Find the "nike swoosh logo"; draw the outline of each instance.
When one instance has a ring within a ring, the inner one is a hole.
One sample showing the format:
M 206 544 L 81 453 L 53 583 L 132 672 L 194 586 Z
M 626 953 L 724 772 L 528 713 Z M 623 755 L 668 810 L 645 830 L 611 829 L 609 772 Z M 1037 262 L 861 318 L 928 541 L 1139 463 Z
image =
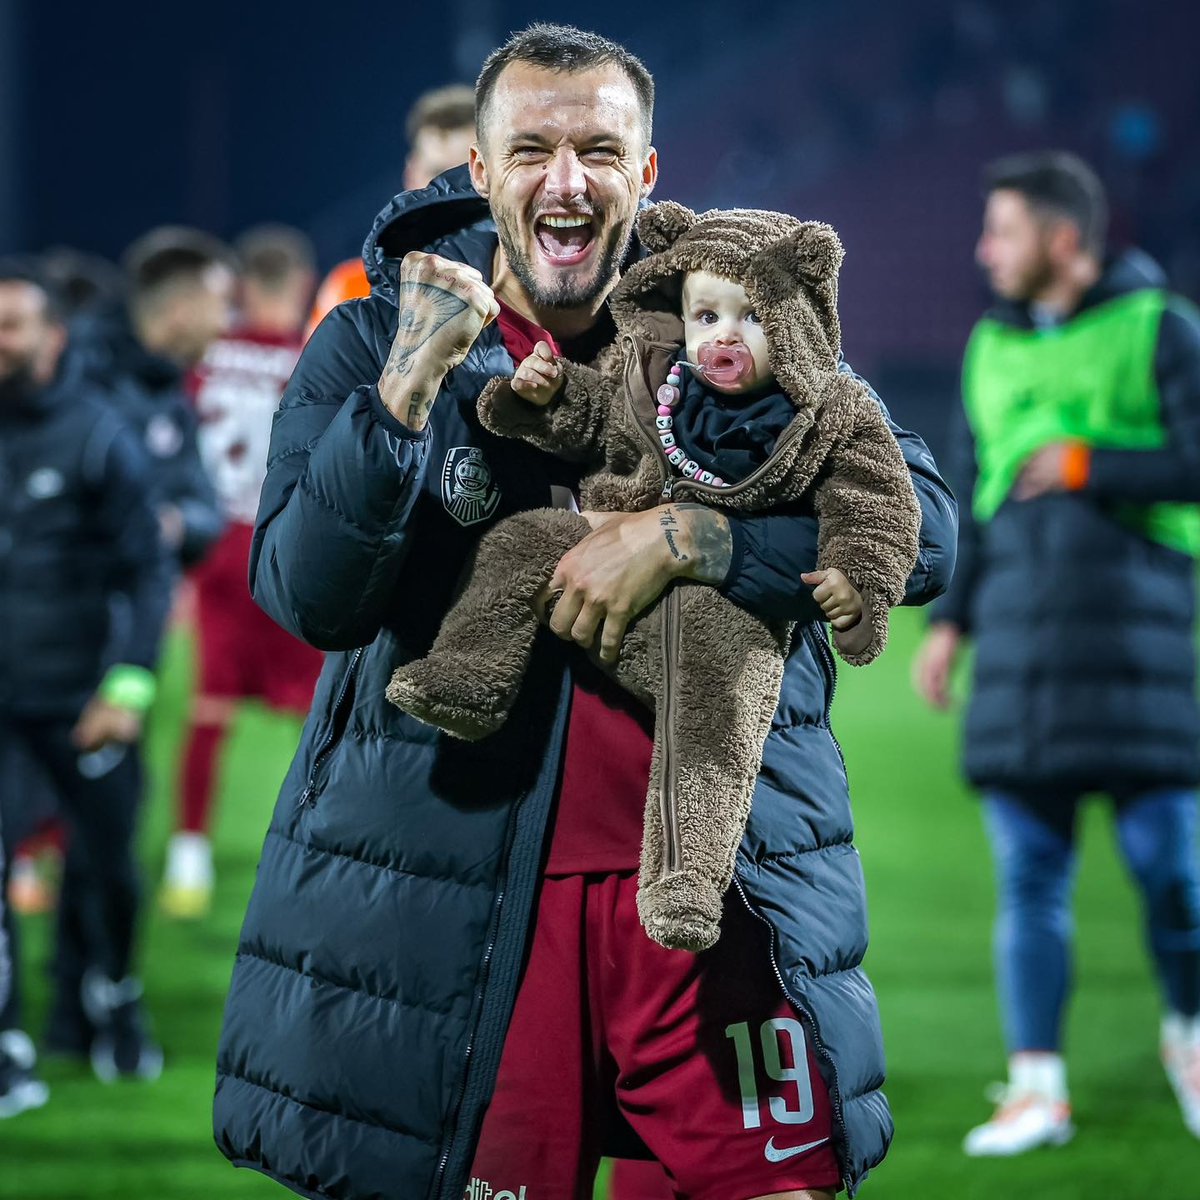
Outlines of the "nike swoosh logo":
M 780 1162 L 813 1149 L 830 1140 L 827 1136 L 811 1142 L 788 1148 L 776 1148 L 772 1137 L 765 1146 L 764 1151 L 766 1159 L 770 1162 Z

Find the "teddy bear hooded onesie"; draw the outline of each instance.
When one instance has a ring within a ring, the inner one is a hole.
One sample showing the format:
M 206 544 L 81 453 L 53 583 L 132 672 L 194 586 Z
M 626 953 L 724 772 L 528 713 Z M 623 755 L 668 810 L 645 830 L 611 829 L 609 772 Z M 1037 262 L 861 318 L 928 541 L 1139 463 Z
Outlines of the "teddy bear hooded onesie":
M 479 399 L 479 419 L 492 432 L 522 439 L 587 468 L 578 490 L 584 510 L 634 512 L 672 501 L 699 502 L 738 513 L 807 501 L 819 519 L 818 568 L 838 568 L 860 589 L 871 636 L 864 650 L 841 655 L 854 665 L 872 661 L 885 645 L 888 608 L 900 601 L 917 555 L 920 513 L 906 465 L 877 402 L 861 382 L 839 369 L 840 334 L 836 297 L 842 246 L 830 226 L 758 210 L 714 210 L 699 216 L 669 200 L 645 209 L 638 218 L 639 239 L 652 253 L 629 269 L 609 300 L 619 337 L 590 368 L 560 360 L 566 383 L 545 409 L 526 403 L 503 378 L 492 380 Z M 655 712 L 655 742 L 645 814 L 638 897 L 639 917 L 648 934 L 664 946 L 699 951 L 714 943 L 781 682 L 791 629 L 787 623 L 766 624 L 706 585 L 678 581 L 629 626 L 612 675 Z M 498 523 L 477 543 L 458 596 L 427 656 L 397 669 L 386 694 L 400 708 L 461 738 L 476 740 L 501 727 L 519 691 L 539 626 L 534 604 L 564 554 L 591 532 L 586 519 L 566 509 L 543 509 L 517 514 Z M 655 397 L 682 345 L 681 277 L 700 269 L 741 283 L 762 322 L 776 384 L 796 410 L 765 459 L 744 478 L 719 487 L 682 476 L 663 448 Z

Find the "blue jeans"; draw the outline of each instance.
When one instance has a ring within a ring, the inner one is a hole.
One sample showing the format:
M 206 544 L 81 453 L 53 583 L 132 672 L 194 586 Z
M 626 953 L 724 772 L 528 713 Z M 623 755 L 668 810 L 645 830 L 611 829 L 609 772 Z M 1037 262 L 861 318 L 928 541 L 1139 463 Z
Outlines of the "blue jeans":
M 1071 891 L 1075 862 L 1075 827 L 1079 796 L 1072 793 L 1022 793 L 993 791 L 983 797 L 997 876 L 998 908 L 994 933 L 994 949 L 1000 1001 L 1008 1051 L 1060 1048 L 1062 1014 L 1071 981 Z M 1118 844 L 1143 900 L 1147 938 L 1164 999 L 1170 1009 L 1190 1016 L 1200 1012 L 1200 877 L 1196 849 L 1197 798 L 1194 791 L 1172 788 L 1113 796 Z

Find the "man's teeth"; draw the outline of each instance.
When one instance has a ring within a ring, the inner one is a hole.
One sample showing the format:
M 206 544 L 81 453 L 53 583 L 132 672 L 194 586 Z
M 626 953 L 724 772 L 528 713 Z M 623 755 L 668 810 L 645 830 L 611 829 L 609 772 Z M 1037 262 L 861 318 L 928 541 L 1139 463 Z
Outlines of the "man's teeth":
M 579 214 L 567 216 L 544 216 L 540 218 L 541 222 L 553 228 L 570 228 L 590 225 L 592 219 L 589 215 Z

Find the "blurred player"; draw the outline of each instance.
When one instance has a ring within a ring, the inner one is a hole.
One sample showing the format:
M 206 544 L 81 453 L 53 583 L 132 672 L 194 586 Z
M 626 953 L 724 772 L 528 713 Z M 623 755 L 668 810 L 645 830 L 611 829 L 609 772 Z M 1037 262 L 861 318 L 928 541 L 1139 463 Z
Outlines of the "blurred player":
M 312 250 L 302 233 L 282 226 L 265 226 L 248 232 L 235 246 L 242 266 L 241 320 L 230 333 L 213 344 L 196 370 L 194 386 L 201 456 L 219 497 L 225 528 L 209 556 L 194 570 L 199 668 L 179 786 L 179 827 L 169 843 L 160 903 L 167 914 L 182 918 L 203 916 L 210 906 L 213 875 L 210 832 L 216 768 L 239 698 L 258 697 L 275 707 L 302 717 L 308 709 L 323 655 L 281 630 L 252 600 L 248 585 L 248 559 L 254 519 L 265 471 L 272 419 L 302 346 L 302 329 L 315 281 Z
M 184 387 L 185 373 L 197 365 L 210 343 L 228 327 L 235 279 L 230 251 L 218 240 L 192 228 L 164 227 L 144 235 L 124 255 L 126 304 L 121 309 L 79 320 L 72 329 L 72 367 L 95 384 L 138 436 L 149 461 L 149 485 L 163 543 L 176 569 L 196 563 L 205 554 L 221 530 L 222 520 L 214 491 L 201 462 L 196 435 L 196 418 Z M 96 1025 L 82 1000 L 81 984 L 87 967 L 85 928 L 89 902 L 81 887 L 85 849 L 70 840 L 67 849 L 59 910 L 54 972 L 56 987 L 45 1037 L 46 1050 L 70 1054 L 88 1053 Z
M 93 1067 L 102 1078 L 156 1076 L 162 1056 L 143 1029 L 140 982 L 130 974 L 140 885 L 132 845 L 140 786 L 137 742 L 155 687 L 152 669 L 169 598 L 170 572 L 149 495 L 146 456 L 135 434 L 98 393 L 62 364 L 67 332 L 50 290 L 33 267 L 0 263 L 0 540 L 6 560 L 0 595 L 0 807 L 4 838 L 11 844 L 23 831 L 25 798 L 5 764 L 14 750 L 36 761 L 53 783 L 57 802 L 67 822 L 76 866 L 75 906 L 84 971 L 76 992 L 96 1034 L 91 1046 Z M 15 980 L 0 1020 L 0 1118 L 45 1102 L 47 1091 L 35 1077 L 32 1044 L 20 1026 L 20 989 Z
M 964 734 L 965 773 L 980 789 L 997 873 L 999 901 L 994 950 L 1009 1059 L 1009 1081 L 994 1117 L 968 1134 L 964 1149 L 970 1155 L 1009 1155 L 1072 1136 L 1062 1045 L 1062 1015 L 1070 988 L 1070 901 L 1078 804 L 1085 792 L 1106 792 L 1113 804 L 1118 844 L 1143 900 L 1147 938 L 1163 999 L 1161 1054 L 1188 1128 L 1200 1137 L 1200 879 L 1195 848 L 1200 749 L 1193 636 L 1195 559 L 1200 542 L 1200 315 L 1167 289 L 1159 268 L 1140 252 L 1105 257 L 1106 199 L 1095 173 L 1072 155 L 1043 153 L 1005 159 L 989 168 L 984 228 L 976 252 L 999 302 L 975 327 L 965 355 L 956 487 L 964 499 L 957 570 L 914 665 L 917 688 L 934 706 L 947 706 L 950 668 L 966 635 L 975 642 L 973 685 Z
M 25 795 L 30 813 L 45 814 L 35 822 L 34 832 L 14 849 L 9 875 L 8 899 L 17 914 L 32 914 L 48 911 L 55 903 L 55 892 L 47 877 L 60 871 L 63 840 L 61 824 L 53 815 L 55 808 L 52 785 L 36 762 L 15 754 L 10 769 L 20 772 L 19 787 Z M 63 317 L 68 323 L 85 314 L 100 314 L 115 312 L 122 302 L 124 281 L 118 266 L 101 257 L 59 245 L 39 256 L 39 267 L 45 281 L 53 290 Z
M 410 148 L 404 164 L 403 190 L 412 190 L 424 187 L 439 174 L 466 161 L 475 135 L 474 90 L 468 85 L 452 84 L 423 93 L 409 110 L 405 126 L 407 140 Z M 314 301 L 306 334 L 310 334 L 323 317 L 336 305 L 347 300 L 368 295 L 370 290 L 361 256 L 338 263 L 322 281 Z

